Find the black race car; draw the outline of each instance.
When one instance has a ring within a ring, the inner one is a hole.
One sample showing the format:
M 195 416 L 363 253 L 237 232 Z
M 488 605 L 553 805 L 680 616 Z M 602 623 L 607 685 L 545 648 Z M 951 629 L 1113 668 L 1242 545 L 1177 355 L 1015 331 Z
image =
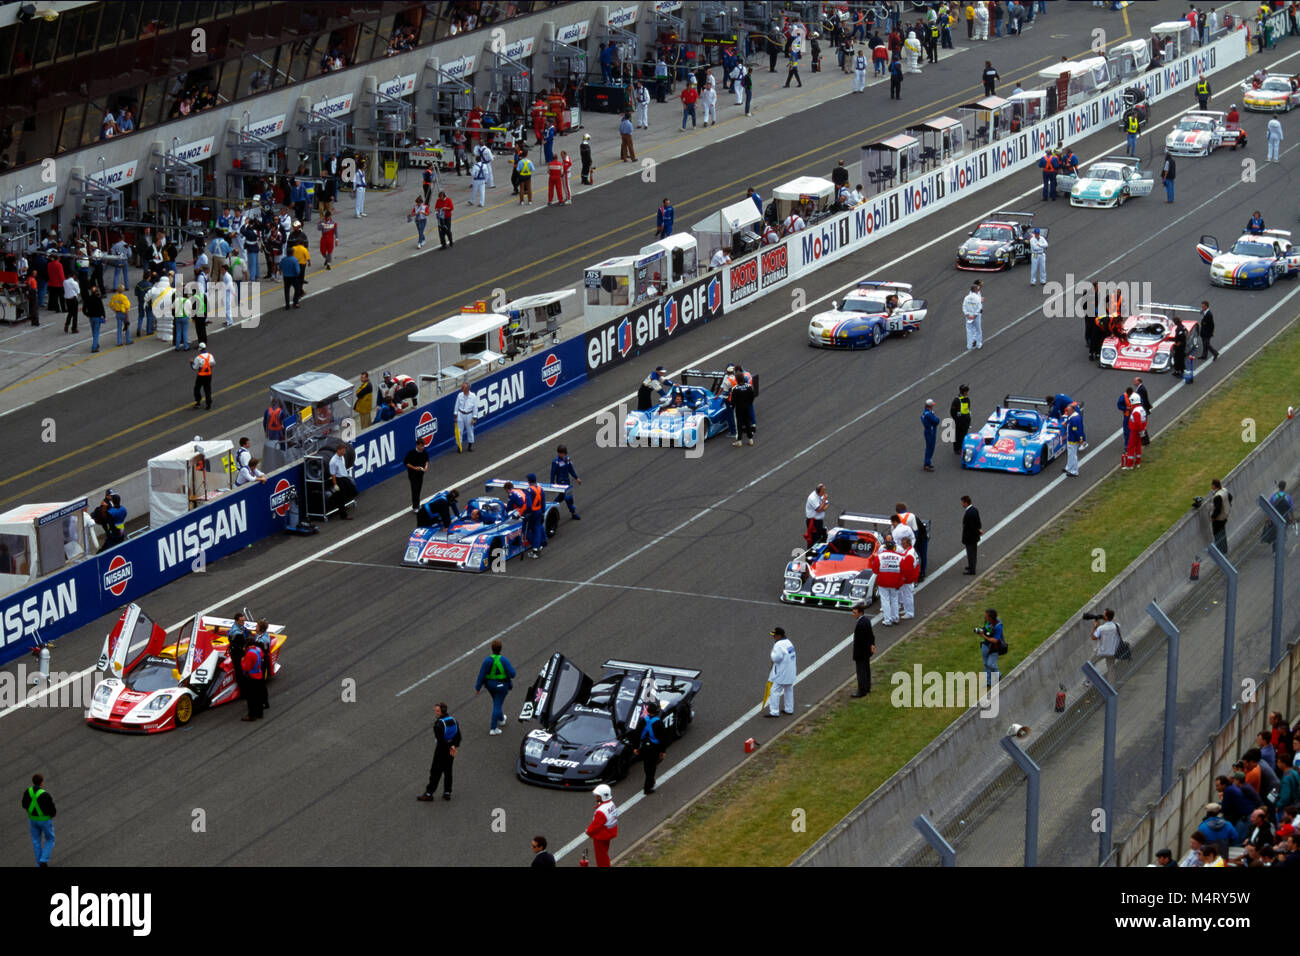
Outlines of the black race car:
M 557 652 L 550 658 L 527 693 L 520 720 L 538 719 L 542 728 L 532 730 L 522 742 L 516 772 L 523 781 L 552 788 L 589 790 L 602 783 L 612 783 L 624 777 L 635 758 L 633 752 L 640 738 L 648 703 L 658 701 L 666 742 L 684 735 L 693 718 L 693 700 L 701 686 L 700 671 L 617 660 L 604 661 L 604 675 L 596 682 Z
M 979 224 L 959 247 L 956 254 L 956 266 L 959 270 L 980 271 L 999 271 L 1011 269 L 1018 261 L 1029 262 L 1029 240 L 1032 234 L 1034 213 L 996 212 Z M 1048 228 L 1040 227 L 1042 238 L 1047 239 Z

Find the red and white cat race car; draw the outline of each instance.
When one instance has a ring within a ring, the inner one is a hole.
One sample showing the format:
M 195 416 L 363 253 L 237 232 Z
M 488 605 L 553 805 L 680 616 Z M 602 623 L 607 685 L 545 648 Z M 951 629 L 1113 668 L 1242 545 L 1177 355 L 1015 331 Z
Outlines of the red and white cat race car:
M 101 729 L 129 733 L 156 733 L 188 724 L 197 711 L 233 702 L 241 697 L 228 651 L 227 633 L 234 620 L 198 615 L 183 627 L 177 641 L 169 645 L 166 631 L 154 622 L 134 603 L 124 610 L 112 632 L 107 636 L 96 668 L 109 674 L 96 686 L 86 718 L 88 725 Z M 278 657 L 286 636 L 282 626 L 270 625 L 272 676 L 279 671 Z

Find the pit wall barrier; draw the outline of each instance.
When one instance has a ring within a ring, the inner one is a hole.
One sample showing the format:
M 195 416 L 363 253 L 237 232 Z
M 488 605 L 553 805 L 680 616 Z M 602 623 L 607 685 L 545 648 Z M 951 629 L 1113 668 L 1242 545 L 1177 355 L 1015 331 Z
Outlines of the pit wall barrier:
M 746 304 L 1035 163 L 1044 150 L 1117 124 L 1124 108 L 1119 87 L 927 173 L 809 229 L 756 252 L 541 353 L 474 382 L 481 415 L 477 428 L 488 429 L 548 398 Z M 282 518 L 270 500 L 281 483 L 303 487 L 300 463 L 276 473 L 267 484 L 239 490 L 98 556 L 0 599 L 0 665 L 19 656 L 41 641 L 50 641 L 89 624 L 206 563 L 236 552 L 280 530 Z M 419 433 L 431 438 L 431 455 L 454 445 L 454 392 L 360 434 L 355 444 L 354 478 L 360 492 L 400 472 L 406 448 Z M 1126 85 L 1142 85 L 1150 100 L 1158 101 L 1192 86 L 1199 70 L 1209 76 L 1246 58 L 1245 31 L 1236 31 Z
M 1116 132 L 1123 110 L 1123 89 L 1140 85 L 1153 102 L 1190 90 L 1200 70 L 1209 76 L 1247 58 L 1245 31 L 1236 31 L 1160 68 L 935 169 L 770 246 L 765 247 L 684 286 L 592 328 L 586 334 L 586 374 L 598 375 L 715 319 L 721 318 L 830 262 L 838 260 L 988 186 L 1035 165 L 1045 151 L 1109 128 Z
M 268 481 L 241 487 L 175 520 L 0 599 L 0 665 L 28 652 L 31 648 L 82 628 L 188 573 L 203 571 L 207 565 L 282 531 L 289 508 L 291 487 L 303 494 L 303 465 L 300 461 L 269 476 Z M 476 429 L 489 429 L 585 381 L 580 336 L 506 367 L 471 384 L 480 408 Z M 454 403 L 458 390 L 364 431 L 355 441 L 354 479 L 361 492 L 403 471 L 402 458 L 421 434 L 431 440 L 430 455 L 454 446 Z

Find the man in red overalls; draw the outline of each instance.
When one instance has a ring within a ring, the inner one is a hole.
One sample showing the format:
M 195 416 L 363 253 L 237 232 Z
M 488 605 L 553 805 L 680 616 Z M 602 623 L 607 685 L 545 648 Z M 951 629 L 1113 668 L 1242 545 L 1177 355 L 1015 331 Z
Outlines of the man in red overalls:
M 618 834 L 617 819 L 617 810 L 612 798 L 612 793 L 608 785 L 601 784 L 594 788 L 593 792 L 596 799 L 596 806 L 593 819 L 585 831 L 592 839 L 597 867 L 610 867 L 609 844 Z
M 547 164 L 548 174 L 548 207 L 554 203 L 563 204 L 564 198 L 563 180 L 564 176 L 563 164 L 561 158 L 554 158 Z
M 1141 437 L 1147 426 L 1147 415 L 1140 399 L 1135 392 L 1130 398 L 1128 442 L 1122 459 L 1121 470 L 1131 470 L 1140 466 L 1142 454 Z
M 563 178 L 564 202 L 567 204 L 571 203 L 572 196 L 570 179 L 573 162 L 566 151 L 561 151 L 560 156 L 563 169 Z

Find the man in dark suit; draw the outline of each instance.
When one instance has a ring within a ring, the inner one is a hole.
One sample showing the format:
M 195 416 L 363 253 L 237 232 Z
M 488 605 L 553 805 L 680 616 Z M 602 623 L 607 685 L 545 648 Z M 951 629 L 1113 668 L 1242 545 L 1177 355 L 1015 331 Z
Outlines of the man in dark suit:
M 534 856 L 530 867 L 556 867 L 556 862 L 553 855 L 547 850 L 548 842 L 544 836 L 538 835 L 532 838 L 531 846 Z
M 854 698 L 860 698 L 871 692 L 871 676 L 870 661 L 875 649 L 874 635 L 870 617 L 866 614 L 867 606 L 863 601 L 853 605 L 852 612 L 856 622 L 854 631 L 853 656 L 857 680 L 857 692 L 851 695 Z
M 982 531 L 982 527 L 978 510 L 974 507 L 970 496 L 962 495 L 961 500 L 963 508 L 961 541 L 966 549 L 968 565 L 962 573 L 973 576 L 976 572 L 976 564 L 978 544 Z
M 1200 331 L 1202 342 L 1202 352 L 1199 359 L 1205 361 L 1208 355 L 1212 354 L 1216 360 L 1219 356 L 1219 351 L 1212 347 L 1211 340 L 1215 331 L 1214 319 L 1208 301 L 1201 301 L 1201 312 Z

